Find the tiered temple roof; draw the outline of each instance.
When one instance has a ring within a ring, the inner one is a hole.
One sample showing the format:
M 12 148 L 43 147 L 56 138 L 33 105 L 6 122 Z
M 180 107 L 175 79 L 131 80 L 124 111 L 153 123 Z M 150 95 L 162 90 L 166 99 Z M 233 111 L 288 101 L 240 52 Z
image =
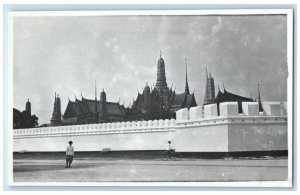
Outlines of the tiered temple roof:
M 99 113 L 101 108 L 100 106 L 101 102 L 89 99 L 83 98 L 83 96 L 81 100 L 76 99 L 74 102 L 70 100 L 69 101 L 67 107 L 63 116 L 64 119 L 76 118 L 78 121 L 78 123 L 81 123 L 80 121 L 83 120 L 82 123 L 92 123 L 95 122 L 94 115 L 96 115 L 95 108 L 97 108 L 97 113 Z M 119 102 L 106 102 L 106 106 L 107 110 L 108 120 L 116 121 L 120 120 L 120 121 L 124 119 L 125 117 L 126 110 L 124 106 L 120 105 Z

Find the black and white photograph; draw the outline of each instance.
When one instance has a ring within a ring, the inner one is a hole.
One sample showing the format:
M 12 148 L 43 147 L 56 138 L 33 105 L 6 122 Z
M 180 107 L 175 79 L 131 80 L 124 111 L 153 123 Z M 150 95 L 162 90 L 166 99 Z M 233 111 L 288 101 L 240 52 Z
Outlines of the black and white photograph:
M 10 132 L 11 172 L 11 185 L 37 185 L 112 185 L 205 186 L 243 186 L 290 187 L 292 183 L 292 107 L 293 64 L 292 55 L 293 11 L 288 9 L 252 10 L 166 10 L 124 11 L 10 12 L 10 90 L 12 97 L 9 107 L 11 114 Z

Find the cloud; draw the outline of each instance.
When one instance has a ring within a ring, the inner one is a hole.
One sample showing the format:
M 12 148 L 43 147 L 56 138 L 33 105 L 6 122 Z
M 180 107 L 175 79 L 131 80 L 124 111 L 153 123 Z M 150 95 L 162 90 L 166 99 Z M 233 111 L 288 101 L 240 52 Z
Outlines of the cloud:
M 116 53 L 119 51 L 119 48 L 116 44 L 113 48 L 113 52 Z

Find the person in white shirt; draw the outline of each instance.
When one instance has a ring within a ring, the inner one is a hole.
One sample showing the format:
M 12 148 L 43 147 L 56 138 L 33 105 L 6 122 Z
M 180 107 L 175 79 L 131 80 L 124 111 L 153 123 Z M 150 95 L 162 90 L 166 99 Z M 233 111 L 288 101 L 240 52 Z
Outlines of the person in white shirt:
M 175 153 L 175 149 L 173 149 L 173 147 L 171 145 L 171 141 L 168 141 L 168 152 L 167 150 L 169 158 L 174 158 Z
M 74 147 L 72 146 L 73 142 L 71 141 L 68 142 L 69 144 L 68 148 L 67 146 L 66 155 L 66 167 L 64 168 L 69 168 L 71 167 L 71 163 L 73 162 L 74 151 Z

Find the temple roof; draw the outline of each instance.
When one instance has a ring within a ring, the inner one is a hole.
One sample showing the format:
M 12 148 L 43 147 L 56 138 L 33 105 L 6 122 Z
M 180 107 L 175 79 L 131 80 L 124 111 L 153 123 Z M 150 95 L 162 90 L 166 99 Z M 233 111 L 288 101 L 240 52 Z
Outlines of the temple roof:
M 73 102 L 69 100 L 67 107 L 67 108 L 64 114 L 64 119 L 67 115 L 69 117 L 73 116 L 72 117 L 78 116 L 84 114 L 91 113 L 95 114 L 95 100 L 93 100 L 82 98 L 82 100 L 80 100 L 76 99 L 75 102 Z M 107 114 L 110 115 L 115 115 L 124 116 L 125 114 L 123 109 L 119 103 L 117 102 L 106 102 Z M 97 109 L 99 113 L 100 111 L 100 101 L 97 101 Z
M 182 106 L 185 100 L 186 94 L 185 92 L 180 94 L 175 94 L 174 98 L 172 102 L 172 106 L 177 106 L 175 105 L 180 106 L 178 105 Z
M 237 95 L 229 92 L 224 89 L 224 92 L 223 93 L 219 90 L 215 100 L 217 102 L 235 101 L 239 101 L 250 102 L 248 101 L 252 102 L 253 100 L 253 99 Z
M 192 101 L 195 101 L 194 93 L 190 95 L 187 95 L 185 102 L 184 107 L 188 107 L 188 108 L 192 106 L 194 106 L 194 102 Z M 195 103 L 196 105 L 196 102 Z
M 184 107 L 189 108 L 195 106 L 196 106 L 196 102 L 195 100 L 194 93 L 193 93 L 189 95 L 185 92 L 180 94 L 175 94 L 174 97 L 174 99 L 171 104 L 170 109 L 173 110 L 178 108 L 182 108 Z

